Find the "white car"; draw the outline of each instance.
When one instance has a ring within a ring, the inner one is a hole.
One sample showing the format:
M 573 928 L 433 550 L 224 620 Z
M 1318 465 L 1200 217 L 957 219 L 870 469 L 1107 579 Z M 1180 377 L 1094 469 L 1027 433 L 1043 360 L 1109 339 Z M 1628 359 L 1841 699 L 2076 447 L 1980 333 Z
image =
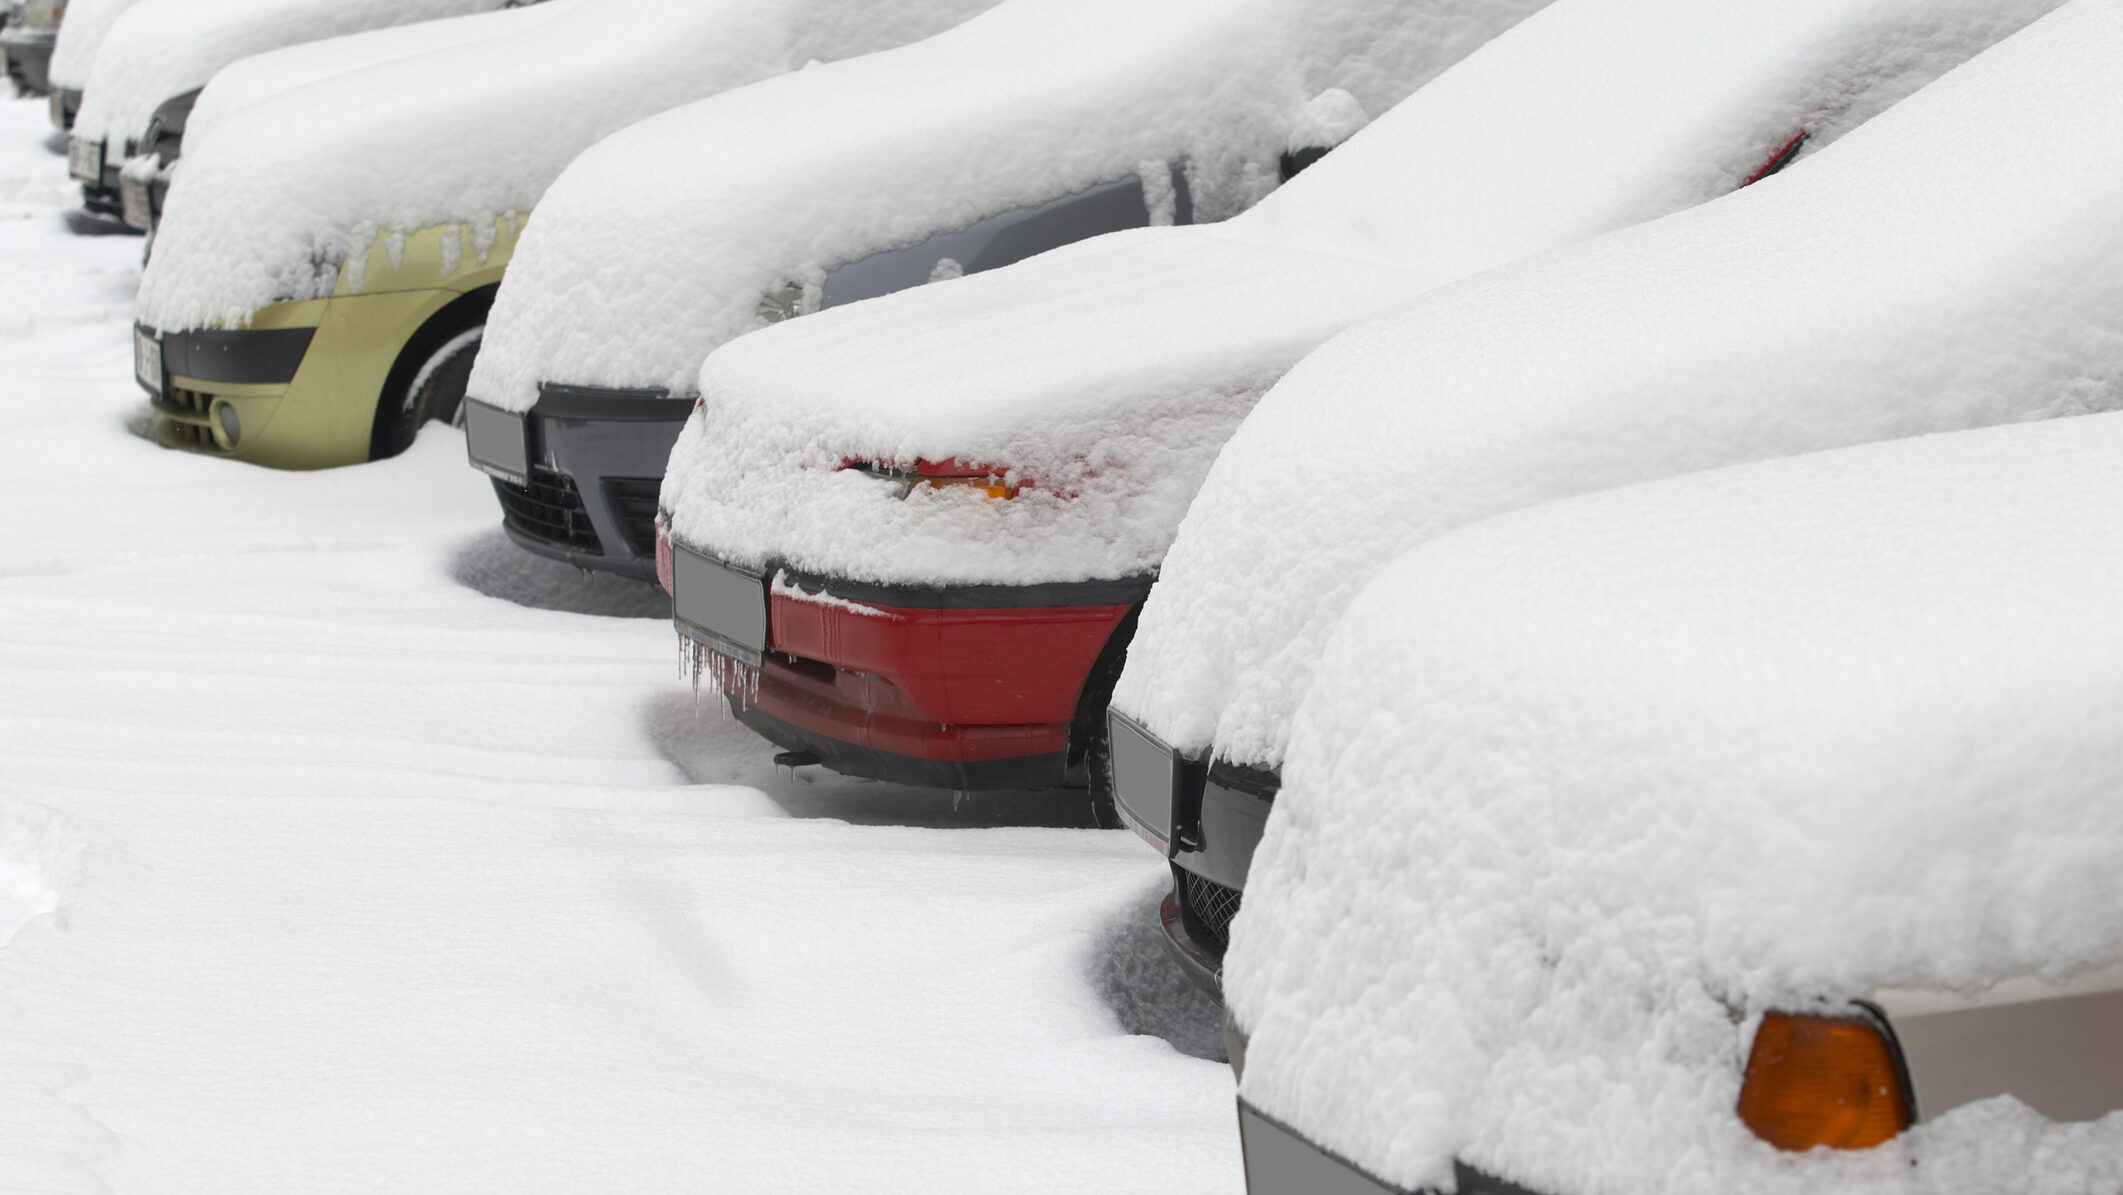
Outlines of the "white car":
M 47 11 L 57 30 L 46 68 L 50 116 L 54 126 L 62 131 L 70 129 L 78 111 L 96 53 L 112 25 L 126 11 L 141 0 L 70 0 Z
M 1083 774 L 1101 810 L 1104 707 L 1137 611 L 1203 474 L 1256 399 L 1305 353 L 1348 325 L 1455 278 L 1727 193 L 1836 138 L 2043 7 L 1919 0 L 1755 0 L 1706 6 L 1691 0 L 1563 0 L 1488 42 L 1254 209 L 1214 227 L 1149 229 L 1109 236 L 1010 268 L 818 315 L 733 342 L 709 357 L 698 378 L 703 405 L 672 454 L 661 501 L 684 567 L 675 576 L 680 618 L 697 642 L 746 643 L 695 606 L 688 580 L 727 566 L 775 579 L 771 596 L 733 590 L 767 638 L 755 689 L 749 674 L 736 715 L 785 748 L 848 772 L 962 788 L 1052 785 Z
M 500 8 L 504 0 L 144 0 L 119 15 L 102 38 L 70 124 L 69 173 L 82 184 L 85 209 L 144 231 L 151 225 L 152 184 L 181 154 L 188 116 L 203 87 L 220 68 L 247 56 L 286 46 L 385 27 Z M 131 163 L 132 196 L 128 203 L 121 174 Z
M 2004 41 L 1782 175 L 1709 204 L 1448 286 L 1334 338 L 1304 361 L 1258 404 L 1210 470 L 1181 527 L 1142 615 L 1112 701 L 1116 800 L 1148 837 L 1171 842 L 1177 882 L 1166 912 L 1169 935 L 1205 971 L 1213 971 L 1263 819 L 1274 802 L 1293 709 L 1312 681 L 1321 644 L 1352 596 L 1392 557 L 1455 526 L 1536 502 L 1710 467 L 1882 439 L 2112 407 L 2123 401 L 2123 231 L 2108 196 L 2123 171 L 2123 129 L 2109 77 L 2123 56 L 2123 4 L 2077 0 Z
M 1703 473 L 1537 506 L 1444 536 L 1377 571 L 1330 636 L 1292 734 L 1283 798 L 1269 822 L 1234 935 L 1225 982 L 1250 1195 L 1416 1191 L 1766 1195 L 2103 1195 L 2123 1189 L 2123 629 L 2123 413 L 1895 441 Z
M 488 310 L 527 216 L 572 158 L 614 130 L 671 107 L 823 61 L 900 45 L 941 30 L 984 8 L 992 0 L 923 0 L 880 5 L 861 0 L 579 0 L 554 13 L 541 8 L 469 18 L 487 32 L 468 41 L 454 22 L 422 26 L 452 42 L 342 72 L 218 114 L 177 170 L 140 290 L 137 360 L 166 444 L 281 468 L 343 465 L 396 454 L 426 420 L 454 415 Z M 285 64 L 246 81 L 241 91 L 274 90 L 285 77 Z
M 556 184 L 501 295 L 471 382 L 467 430 L 473 463 L 494 475 L 508 533 L 529 549 L 586 566 L 653 578 L 656 489 L 691 404 L 702 359 L 721 344 L 775 322 L 905 288 L 991 269 L 1116 228 L 1218 220 L 1244 209 L 1379 112 L 1545 0 L 1010 0 L 944 35 L 886 54 L 822 67 L 656 117 L 595 147 Z

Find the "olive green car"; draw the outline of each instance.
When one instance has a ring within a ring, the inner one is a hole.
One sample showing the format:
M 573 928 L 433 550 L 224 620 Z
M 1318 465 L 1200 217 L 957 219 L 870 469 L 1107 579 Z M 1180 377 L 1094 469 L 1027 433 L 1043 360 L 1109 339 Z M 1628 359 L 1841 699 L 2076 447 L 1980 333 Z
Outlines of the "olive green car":
M 135 375 L 150 395 L 158 443 L 284 469 L 322 468 L 380 459 L 403 452 L 427 418 L 455 422 L 486 315 L 523 225 L 504 217 L 495 224 L 492 243 L 482 255 L 467 225 L 436 225 L 404 236 L 401 246 L 379 235 L 356 270 L 343 266 L 328 298 L 273 303 L 252 313 L 242 326 L 171 331 L 138 326 L 135 331 Z

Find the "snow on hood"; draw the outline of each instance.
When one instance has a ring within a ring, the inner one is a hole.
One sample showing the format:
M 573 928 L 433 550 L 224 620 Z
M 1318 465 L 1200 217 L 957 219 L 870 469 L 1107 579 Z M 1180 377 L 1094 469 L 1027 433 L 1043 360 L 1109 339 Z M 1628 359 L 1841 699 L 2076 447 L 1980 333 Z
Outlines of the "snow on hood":
M 528 409 L 542 380 L 691 392 L 707 352 L 762 323 L 755 309 L 763 292 L 819 279 L 833 266 L 1135 173 L 1160 182 L 1166 163 L 1185 160 L 1195 220 L 1223 218 L 1252 204 L 1276 184 L 1278 160 L 1323 93 L 1338 88 L 1366 112 L 1380 112 L 1544 0 L 1021 0 L 1014 0 L 921 45 L 776 81 L 650 120 L 594 147 L 555 186 L 539 222 L 519 245 L 471 379 L 471 394 L 508 409 Z
M 60 26 L 49 67 L 49 82 L 55 90 L 82 90 L 89 80 L 91 67 L 97 52 L 113 24 L 130 8 L 141 0 L 70 0 Z
M 674 451 L 662 502 L 681 540 L 756 565 L 776 556 L 814 571 L 879 580 L 1025 582 L 1119 576 L 1155 570 L 1208 466 L 1255 400 L 1304 354 L 1350 324 L 1436 286 L 1534 253 L 1726 194 L 1759 171 L 1803 131 L 1817 149 L 2048 9 L 2055 0 L 1764 0 L 1706 6 L 1694 0 L 1564 0 L 1487 43 L 1252 210 L 1215 227 L 1149 229 L 1055 252 L 1011 268 L 824 312 L 736 340 L 710 355 L 698 379 L 707 404 Z M 916 502 L 833 471 L 845 458 L 958 460 L 1009 467 L 1036 486 L 1002 508 L 963 492 Z
M 366 251 L 378 235 L 458 221 L 489 230 L 500 217 L 528 212 L 571 159 L 602 136 L 666 108 L 823 60 L 867 52 L 924 37 L 986 7 L 993 0 L 936 0 L 878 5 L 866 0 L 585 0 L 529 28 L 320 80 L 221 121 L 208 142 L 187 146 L 140 290 L 141 320 L 166 330 L 242 321 L 270 301 L 327 296 L 349 251 Z
M 1693 210 L 1501 269 L 1433 293 L 1330 340 L 1264 398 L 1213 466 L 1179 531 L 1142 618 L 1113 702 L 1177 746 L 1256 766 L 1280 763 L 1290 718 L 1329 628 L 1369 575 L 1399 551 L 1460 524 L 1538 501 L 1729 463 L 1913 434 L 2116 406 L 2123 373 L 2123 117 L 2109 75 L 2123 48 L 2123 5 L 2101 0 L 2050 15 L 1788 172 Z
M 221 67 L 250 55 L 287 46 L 384 27 L 499 8 L 499 0 L 145 0 L 115 21 L 95 55 L 73 130 L 73 135 L 106 142 L 113 156 L 130 140 L 142 139 L 155 112 L 165 101 L 203 87 Z
M 566 10 L 579 0 L 545 0 L 531 5 L 379 29 L 290 46 L 244 58 L 216 72 L 192 108 L 185 129 L 187 146 L 197 146 L 219 125 L 247 107 L 312 82 L 386 62 L 529 29 Z
M 1756 1013 L 1862 1000 L 1883 986 L 1976 992 L 2028 975 L 2056 981 L 2123 961 L 2123 808 L 2114 791 L 2123 765 L 2123 413 L 1885 443 L 1693 475 L 1524 510 L 1442 537 L 1381 570 L 1340 620 L 1297 718 L 1283 789 L 1252 867 L 1224 978 L 1231 1013 L 1251 1032 L 1242 1096 L 1326 1147 L 1411 1189 L 1449 1175 L 1452 1155 L 1542 1191 L 2090 1193 L 2123 1189 L 2123 1111 L 2090 1124 L 2052 1125 L 2006 1096 L 1949 1111 L 1892 1144 L 1856 1155 L 1783 1155 L 1752 1137 L 1733 1112 Z

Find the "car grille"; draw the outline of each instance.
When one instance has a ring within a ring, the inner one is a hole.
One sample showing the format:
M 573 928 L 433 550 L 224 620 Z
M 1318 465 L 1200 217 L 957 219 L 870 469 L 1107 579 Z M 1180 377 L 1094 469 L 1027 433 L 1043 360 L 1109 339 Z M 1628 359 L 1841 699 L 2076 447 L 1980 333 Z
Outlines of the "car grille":
M 163 393 L 151 397 L 150 406 L 160 416 L 155 425 L 156 439 L 164 446 L 218 454 L 226 451 L 213 434 L 210 421 L 214 394 L 169 386 Z
M 653 558 L 655 551 L 655 521 L 661 478 L 605 478 L 602 485 L 608 509 L 635 555 L 641 558 Z
M 602 555 L 602 548 L 581 497 L 572 479 L 562 474 L 534 466 L 529 472 L 529 486 L 517 486 L 495 478 L 493 485 L 504 511 L 505 522 L 517 531 L 544 542 L 566 547 L 585 554 Z
M 1177 869 L 1180 879 L 1180 891 L 1183 903 L 1182 909 L 1190 929 L 1194 931 L 1203 946 L 1220 960 L 1228 945 L 1229 927 L 1241 904 L 1242 890 L 1215 883 L 1183 869 Z

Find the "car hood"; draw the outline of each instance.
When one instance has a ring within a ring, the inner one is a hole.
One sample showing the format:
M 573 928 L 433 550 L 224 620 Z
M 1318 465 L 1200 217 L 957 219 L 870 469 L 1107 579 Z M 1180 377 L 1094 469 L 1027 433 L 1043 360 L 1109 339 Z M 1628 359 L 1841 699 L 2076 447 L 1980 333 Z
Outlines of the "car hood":
M 1300 714 L 1276 808 L 1253 864 L 1223 977 L 1230 1012 L 1250 1034 L 1242 1095 L 1264 1111 L 1386 1179 L 1417 1188 L 1463 1160 L 1544 1191 L 2093 1191 L 2123 1183 L 2123 1111 L 2088 1124 L 2052 1125 L 2003 1097 L 1939 1110 L 1896 1144 L 1851 1155 L 1781 1155 L 1750 1136 L 1733 1111 L 1757 1014 L 1838 1006 L 1893 988 L 1980 994 L 2012 981 L 2094 979 L 2123 961 L 2123 808 L 2114 791 L 2123 767 L 2123 471 L 2123 414 L 2104 414 L 1880 444 L 1715 471 L 1536 507 L 1445 535 L 1379 572 L 1340 620 Z

